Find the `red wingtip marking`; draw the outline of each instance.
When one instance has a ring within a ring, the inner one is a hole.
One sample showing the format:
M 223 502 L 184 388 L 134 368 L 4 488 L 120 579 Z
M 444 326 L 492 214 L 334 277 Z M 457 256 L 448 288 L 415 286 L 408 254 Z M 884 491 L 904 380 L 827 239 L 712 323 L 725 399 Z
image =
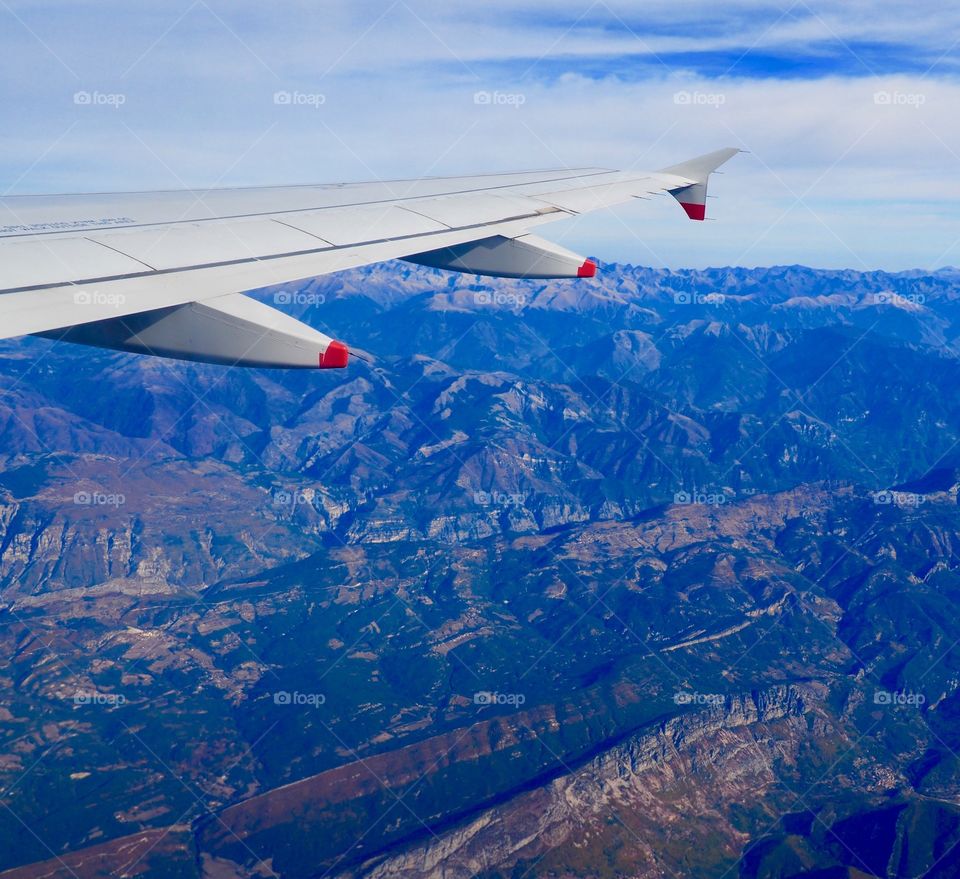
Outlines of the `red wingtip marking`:
M 597 270 L 597 266 L 595 262 L 589 259 L 587 259 L 578 269 L 577 276 L 581 278 L 590 278 L 595 277 Z
M 346 345 L 339 341 L 332 341 L 323 353 L 319 356 L 319 366 L 322 369 L 339 368 L 344 368 L 348 365 L 349 351 Z
M 690 219 L 702 221 L 705 220 L 706 204 L 680 203 Z

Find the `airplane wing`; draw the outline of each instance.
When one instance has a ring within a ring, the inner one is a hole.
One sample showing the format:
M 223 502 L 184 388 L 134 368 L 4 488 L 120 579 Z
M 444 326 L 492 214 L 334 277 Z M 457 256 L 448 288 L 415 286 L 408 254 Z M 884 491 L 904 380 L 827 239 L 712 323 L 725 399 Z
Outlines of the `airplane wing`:
M 349 268 L 397 258 L 454 271 L 515 278 L 591 278 L 597 268 L 590 261 L 535 236 L 531 230 L 545 223 L 659 193 L 673 194 L 691 219 L 704 220 L 708 175 L 739 151 L 730 147 L 656 172 L 634 173 L 593 168 L 372 183 L 82 195 L 10 196 L 0 199 L 0 338 L 34 334 L 121 350 L 233 365 L 294 368 L 339 368 L 348 365 L 347 346 L 272 307 L 243 295 L 243 291 L 309 278 Z

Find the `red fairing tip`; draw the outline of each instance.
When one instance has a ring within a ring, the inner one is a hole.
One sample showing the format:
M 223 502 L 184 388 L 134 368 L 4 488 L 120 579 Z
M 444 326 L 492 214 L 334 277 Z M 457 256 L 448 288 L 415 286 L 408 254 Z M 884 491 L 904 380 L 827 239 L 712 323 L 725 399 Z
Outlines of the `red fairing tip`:
M 702 221 L 705 220 L 706 204 L 680 203 L 690 219 Z
M 595 277 L 597 270 L 597 266 L 595 262 L 589 259 L 587 259 L 578 269 L 577 276 L 581 278 L 590 278 Z
M 323 369 L 338 368 L 344 368 L 348 365 L 349 351 L 346 345 L 339 341 L 332 341 L 320 356 L 319 361 L 319 368 Z

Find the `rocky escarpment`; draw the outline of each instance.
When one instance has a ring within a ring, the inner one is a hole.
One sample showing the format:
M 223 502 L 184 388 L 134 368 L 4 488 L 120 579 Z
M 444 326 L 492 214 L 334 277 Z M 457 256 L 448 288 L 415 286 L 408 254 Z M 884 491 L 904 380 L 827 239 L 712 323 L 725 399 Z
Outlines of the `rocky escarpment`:
M 735 819 L 729 804 L 756 802 L 780 782 L 786 765 L 795 761 L 808 735 L 808 723 L 819 715 L 827 690 L 820 684 L 778 686 L 765 691 L 726 698 L 708 708 L 668 720 L 652 730 L 635 735 L 549 783 L 489 809 L 458 826 L 405 849 L 338 874 L 341 878 L 390 879 L 413 876 L 425 879 L 467 879 L 495 869 L 509 875 L 515 864 L 546 859 L 551 864 L 594 863 L 600 853 L 616 851 L 615 857 L 603 856 L 609 867 L 621 866 L 633 876 L 653 879 L 694 868 L 735 860 L 754 829 Z M 758 810 L 750 822 L 757 827 L 777 822 L 772 810 Z M 719 840 L 709 853 L 701 849 L 704 835 Z M 693 833 L 688 816 L 699 815 L 699 825 Z
M 248 575 L 304 555 L 320 545 L 319 535 L 335 524 L 340 511 L 328 496 L 316 489 L 295 492 L 278 479 L 276 487 L 263 486 L 216 461 L 170 461 L 159 467 L 153 462 L 90 454 L 47 461 L 42 467 L 0 472 L 0 581 L 5 601 L 12 603 L 78 590 L 96 589 L 128 593 L 193 592 L 226 578 Z

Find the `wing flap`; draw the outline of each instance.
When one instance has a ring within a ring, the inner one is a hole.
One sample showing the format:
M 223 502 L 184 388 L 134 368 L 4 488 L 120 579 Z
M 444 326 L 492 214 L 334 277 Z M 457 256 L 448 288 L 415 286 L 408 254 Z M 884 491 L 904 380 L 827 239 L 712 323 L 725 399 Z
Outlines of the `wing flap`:
M 448 228 L 459 228 L 501 222 L 511 219 L 533 217 L 544 211 L 544 205 L 532 198 L 498 193 L 496 194 L 476 194 L 458 197 L 444 197 L 432 199 L 419 200 L 410 204 L 410 208 Z
M 374 242 L 404 237 L 429 234 L 449 230 L 444 225 L 404 207 L 389 204 L 325 210 L 293 215 L 283 221 L 289 225 L 333 245 L 344 246 L 365 242 Z
M 578 214 L 617 205 L 636 197 L 645 197 L 652 191 L 662 191 L 665 185 L 652 178 L 640 178 L 627 181 L 611 183 L 580 189 L 566 189 L 537 195 L 536 198 L 562 210 Z
M 87 238 L 77 237 L 43 240 L 29 239 L 12 242 L 0 242 L 0 290 L 56 283 L 73 280 L 97 278 L 139 272 L 149 268 L 131 258 Z

